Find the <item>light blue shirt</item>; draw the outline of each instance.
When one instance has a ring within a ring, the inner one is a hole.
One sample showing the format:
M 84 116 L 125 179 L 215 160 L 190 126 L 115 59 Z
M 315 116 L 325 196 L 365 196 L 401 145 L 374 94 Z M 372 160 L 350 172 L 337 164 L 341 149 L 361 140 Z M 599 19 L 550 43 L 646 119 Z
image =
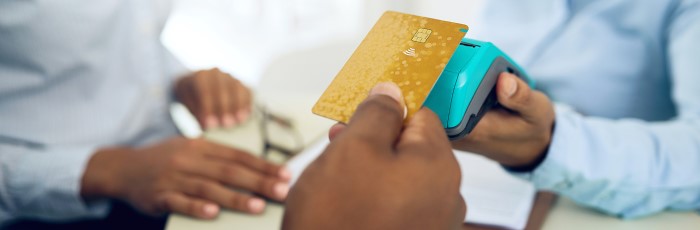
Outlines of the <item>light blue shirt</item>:
M 528 178 L 540 189 L 555 191 L 583 205 L 596 208 L 610 214 L 628 218 L 640 217 L 668 209 L 677 210 L 700 210 L 700 0 L 539 0 L 535 1 L 513 0 L 488 0 L 477 20 L 472 25 L 469 36 L 493 42 L 520 63 L 537 82 L 538 87 L 556 102 L 556 124 L 550 149 L 544 162 L 533 172 L 521 176 Z
M 488 0 L 480 21 L 473 24 L 470 36 L 495 43 L 526 68 L 530 75 L 537 79 L 539 87 L 557 102 L 556 128 L 547 159 L 534 171 L 527 175 L 539 188 L 558 192 L 582 204 L 625 217 L 636 217 L 668 209 L 691 210 L 700 207 L 700 61 L 700 7 L 698 1 L 580 0 Z M 160 44 L 159 36 L 169 10 L 169 1 L 119 0 L 85 1 L 66 0 L 62 1 L 0 1 L 0 225 L 15 218 L 33 218 L 61 220 L 104 215 L 108 207 L 102 202 L 87 203 L 79 196 L 80 178 L 90 157 L 97 148 L 118 145 L 142 145 L 174 134 L 175 130 L 166 112 L 173 77 L 185 71 Z
M 0 1 L 0 225 L 14 219 L 23 218 L 58 220 L 104 216 L 109 207 L 104 201 L 87 203 L 80 198 L 80 183 L 86 164 L 96 149 L 112 146 L 140 146 L 177 133 L 167 111 L 173 79 L 187 71 L 168 52 L 160 43 L 160 34 L 170 10 L 170 2 L 154 0 L 108 0 L 92 1 L 68 0 L 58 1 L 40 0 L 36 1 Z

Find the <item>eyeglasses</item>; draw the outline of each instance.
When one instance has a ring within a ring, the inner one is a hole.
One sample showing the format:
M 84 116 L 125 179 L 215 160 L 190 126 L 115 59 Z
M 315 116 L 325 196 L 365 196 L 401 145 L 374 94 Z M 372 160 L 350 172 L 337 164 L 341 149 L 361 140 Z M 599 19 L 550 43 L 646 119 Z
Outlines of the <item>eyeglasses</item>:
M 289 119 L 282 116 L 270 113 L 263 105 L 257 105 L 256 108 L 255 116 L 259 116 L 258 123 L 259 121 L 260 132 L 263 145 L 262 152 L 262 158 L 268 160 L 278 162 L 284 162 L 301 152 L 304 148 L 304 144 L 300 133 L 294 126 L 293 122 Z

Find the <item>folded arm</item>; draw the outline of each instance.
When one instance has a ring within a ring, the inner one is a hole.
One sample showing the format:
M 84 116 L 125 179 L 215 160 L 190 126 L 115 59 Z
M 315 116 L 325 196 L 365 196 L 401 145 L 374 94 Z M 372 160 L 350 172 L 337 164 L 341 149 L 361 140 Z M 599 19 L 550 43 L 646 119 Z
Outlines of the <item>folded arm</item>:
M 87 146 L 63 147 L 46 147 L 42 149 L 35 149 L 6 144 L 0 144 L 0 225 L 16 219 L 36 219 L 57 221 L 93 217 L 101 217 L 106 215 L 109 209 L 108 202 L 103 200 L 87 202 L 82 199 L 80 193 L 81 180 L 86 165 L 94 150 Z
M 651 214 L 668 208 L 684 210 L 696 209 L 700 208 L 700 172 L 700 119 L 695 118 L 679 119 L 667 122 L 650 123 L 637 120 L 613 120 L 583 116 L 561 105 L 556 112 L 556 127 L 547 157 L 538 168 L 528 175 L 538 188 L 554 191 L 569 197 L 580 204 L 597 208 L 607 213 L 627 218 L 631 218 Z

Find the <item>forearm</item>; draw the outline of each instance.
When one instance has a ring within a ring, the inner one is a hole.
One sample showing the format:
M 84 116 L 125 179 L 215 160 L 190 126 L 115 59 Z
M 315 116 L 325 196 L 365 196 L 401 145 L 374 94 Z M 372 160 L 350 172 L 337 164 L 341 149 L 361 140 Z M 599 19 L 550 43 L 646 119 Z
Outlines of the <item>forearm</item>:
M 123 174 L 125 164 L 128 164 L 129 156 L 133 151 L 127 148 L 110 148 L 97 150 L 92 156 L 85 167 L 85 171 L 81 180 L 80 190 L 80 194 L 83 199 L 88 200 L 107 198 L 112 198 L 117 199 L 123 196 L 125 185 L 118 175 Z
M 579 203 L 597 208 L 609 213 L 626 217 L 635 217 L 649 214 L 669 208 L 674 209 L 690 209 L 700 207 L 700 180 L 697 176 L 700 170 L 700 122 L 696 120 L 681 120 L 659 123 L 652 123 L 635 120 L 613 120 L 585 117 L 571 110 L 561 107 L 557 109 L 556 127 L 547 157 L 537 169 L 527 175 L 539 189 L 551 190 L 569 197 Z
M 48 147 L 44 150 L 34 150 L 8 145 L 0 145 L 0 202 L 0 224 L 14 219 L 21 218 L 51 220 L 65 220 L 88 217 L 97 217 L 106 215 L 109 207 L 105 200 L 100 200 L 85 202 L 80 195 L 81 179 L 88 160 L 91 156 L 93 150 L 89 147 L 54 148 Z

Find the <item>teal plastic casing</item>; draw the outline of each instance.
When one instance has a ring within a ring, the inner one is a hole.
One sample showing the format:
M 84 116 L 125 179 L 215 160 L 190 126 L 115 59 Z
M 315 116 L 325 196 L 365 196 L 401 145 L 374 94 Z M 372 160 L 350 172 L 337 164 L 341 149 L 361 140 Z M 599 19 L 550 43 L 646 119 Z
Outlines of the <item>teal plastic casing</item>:
M 464 38 L 449 61 L 425 102 L 424 106 L 428 107 L 438 115 L 450 139 L 458 139 L 470 133 L 484 114 L 491 108 L 497 105 L 497 100 L 495 86 L 499 75 L 503 72 L 510 72 L 524 80 L 533 88 L 535 83 L 513 60 L 491 43 Z

